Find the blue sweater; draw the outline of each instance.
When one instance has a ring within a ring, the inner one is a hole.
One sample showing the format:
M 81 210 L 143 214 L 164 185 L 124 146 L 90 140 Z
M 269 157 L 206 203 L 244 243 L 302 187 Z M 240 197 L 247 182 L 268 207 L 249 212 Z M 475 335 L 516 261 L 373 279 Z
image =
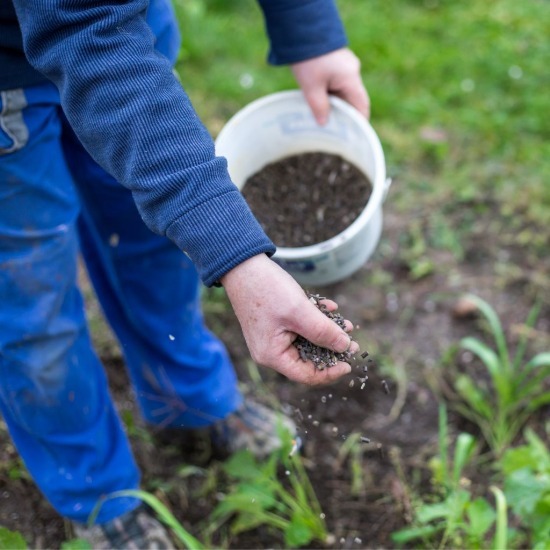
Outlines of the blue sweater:
M 151 230 L 168 237 L 193 260 L 205 285 L 211 285 L 239 263 L 259 253 L 273 254 L 275 248 L 261 228 L 228 175 L 225 158 L 215 156 L 213 141 L 196 114 L 188 97 L 174 76 L 169 62 L 154 51 L 154 39 L 144 18 L 148 0 L 128 0 L 124 2 L 99 2 L 95 0 L 14 0 L 20 31 L 11 8 L 11 1 L 0 0 L 0 88 L 8 89 L 36 82 L 39 76 L 20 57 L 21 33 L 26 57 L 34 69 L 55 83 L 60 93 L 63 110 L 80 140 L 95 160 L 132 192 L 141 215 Z M 260 0 L 271 45 L 269 61 L 274 64 L 285 64 L 307 59 L 343 47 L 347 42 L 333 0 Z

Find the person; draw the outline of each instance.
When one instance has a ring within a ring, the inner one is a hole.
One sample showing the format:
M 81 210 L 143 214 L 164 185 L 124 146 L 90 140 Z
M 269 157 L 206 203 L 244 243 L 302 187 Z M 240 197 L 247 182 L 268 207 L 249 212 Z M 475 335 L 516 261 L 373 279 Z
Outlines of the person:
M 0 0 L 0 410 L 11 436 L 35 483 L 57 511 L 74 523 L 77 535 L 92 542 L 93 548 L 166 547 L 170 544 L 163 529 L 134 498 L 106 499 L 92 527 L 85 525 L 99 498 L 114 491 L 139 487 L 139 471 L 109 393 L 105 374 L 93 349 L 77 279 L 77 258 L 82 254 L 101 306 L 119 341 L 141 411 L 148 424 L 169 428 L 209 427 L 212 437 L 231 451 L 246 447 L 262 457 L 280 443 L 274 436 L 275 413 L 238 393 L 234 370 L 225 347 L 205 326 L 200 304 L 200 285 L 223 285 L 236 314 L 253 360 L 301 384 L 327 384 L 351 371 L 345 362 L 320 372 L 301 361 L 292 343 L 297 334 L 337 352 L 359 349 L 348 333 L 319 312 L 292 277 L 269 258 L 275 250 L 227 174 L 226 160 L 215 155 L 213 142 L 173 71 L 180 42 L 174 11 L 168 0 L 131 0 L 121 3 L 56 0 Z M 274 65 L 290 65 L 320 125 L 329 117 L 329 93 L 338 94 L 368 116 L 369 100 L 360 76 L 360 62 L 350 50 L 333 0 L 298 3 L 285 0 L 260 0 L 271 46 L 268 60 Z

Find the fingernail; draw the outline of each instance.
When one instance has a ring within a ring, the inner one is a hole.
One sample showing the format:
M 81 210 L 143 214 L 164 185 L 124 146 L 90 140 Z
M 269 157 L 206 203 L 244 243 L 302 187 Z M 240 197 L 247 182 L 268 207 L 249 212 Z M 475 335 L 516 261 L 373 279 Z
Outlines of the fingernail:
M 342 353 L 348 351 L 350 348 L 352 344 L 352 340 L 350 336 L 345 333 L 341 333 L 334 347 L 335 347 L 335 351 Z

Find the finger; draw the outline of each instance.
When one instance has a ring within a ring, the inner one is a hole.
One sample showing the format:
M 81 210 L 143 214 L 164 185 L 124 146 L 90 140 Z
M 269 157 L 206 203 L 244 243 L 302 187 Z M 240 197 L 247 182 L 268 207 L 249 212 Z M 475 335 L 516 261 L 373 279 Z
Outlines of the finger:
M 305 89 L 304 88 L 304 93 L 306 100 L 309 105 L 316 120 L 319 125 L 323 125 L 327 122 L 330 110 L 330 106 L 329 97 L 326 90 L 323 86 L 317 86 Z
M 302 336 L 314 344 L 340 353 L 350 349 L 351 338 L 343 329 L 316 308 L 312 303 L 309 307 L 304 308 L 299 318 L 295 320 L 294 326 L 290 327 L 290 330 Z
M 328 311 L 334 311 L 338 309 L 338 307 L 337 303 L 332 300 L 328 299 L 324 298 L 326 299 L 319 300 L 319 304 L 325 306 Z
M 355 327 L 354 326 L 352 322 L 346 319 L 345 322 L 345 329 L 343 329 L 347 332 L 350 332 L 354 330 Z
M 360 79 L 358 79 L 347 85 L 341 89 L 336 91 L 335 94 L 355 107 L 361 114 L 367 118 L 370 116 L 370 100 L 368 93 Z
M 337 303 L 329 299 L 325 299 L 319 300 L 319 304 L 325 307 L 326 310 L 332 312 L 337 311 L 338 307 Z M 346 319 L 345 322 L 345 326 L 344 330 L 347 332 L 351 332 L 355 328 L 352 322 Z
M 355 355 L 360 349 L 360 347 L 358 343 L 352 340 L 350 344 L 349 350 L 346 351 L 348 351 L 353 355 Z

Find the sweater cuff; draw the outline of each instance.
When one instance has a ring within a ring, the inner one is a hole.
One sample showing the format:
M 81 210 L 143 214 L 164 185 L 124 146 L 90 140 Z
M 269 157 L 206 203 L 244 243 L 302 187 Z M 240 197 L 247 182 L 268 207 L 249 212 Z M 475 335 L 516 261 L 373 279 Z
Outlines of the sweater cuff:
M 345 31 L 334 0 L 258 0 L 264 14 L 267 32 L 270 40 L 271 47 L 268 57 L 268 63 L 275 65 L 281 65 L 295 63 L 316 57 L 347 46 Z
M 239 190 L 235 189 L 213 198 L 195 207 L 170 225 L 166 232 L 167 236 L 191 258 L 205 286 L 213 286 L 229 271 L 244 261 L 256 255 L 265 253 L 271 257 L 277 249 L 266 235 L 244 200 Z

